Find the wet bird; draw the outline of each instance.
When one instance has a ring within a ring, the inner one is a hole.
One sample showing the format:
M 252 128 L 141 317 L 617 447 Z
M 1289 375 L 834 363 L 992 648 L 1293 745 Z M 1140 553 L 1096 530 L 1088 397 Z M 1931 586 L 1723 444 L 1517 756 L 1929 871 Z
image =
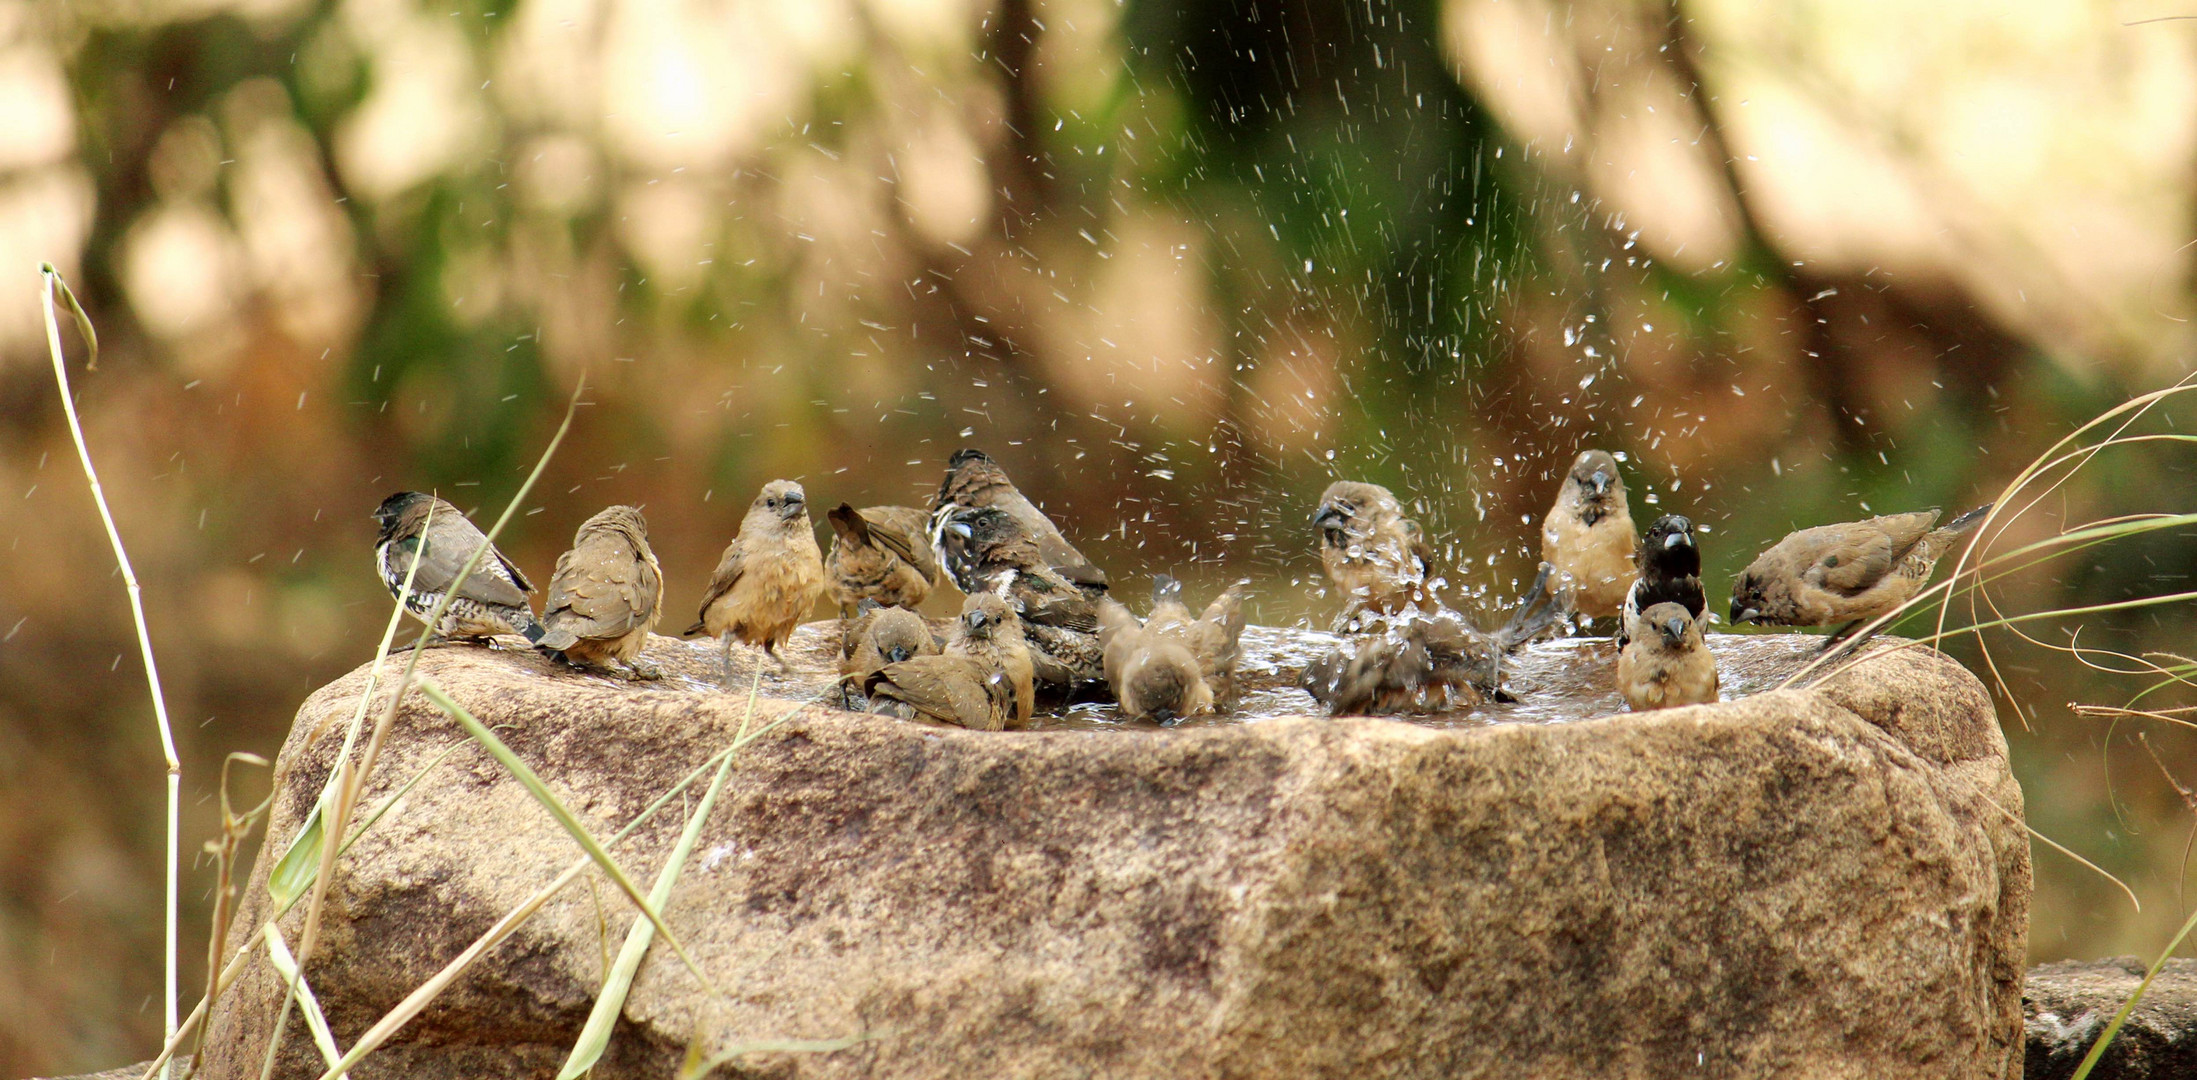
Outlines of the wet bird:
M 940 655 L 916 657 L 886 665 L 857 681 L 871 711 L 908 719 L 923 717 L 975 730 L 994 731 L 1027 726 L 1034 706 L 1031 659 L 1023 638 L 1020 621 L 1006 600 L 994 595 L 980 593 L 966 598 L 953 639 Z
M 1681 604 L 1662 601 L 1631 617 L 1627 642 L 1621 649 L 1617 666 L 1619 690 L 1630 708 L 1639 711 L 1714 702 L 1718 699 L 1719 684 L 1716 664 L 1704 641 L 1700 624 Z
M 1155 577 L 1153 607 L 1147 619 L 1140 621 L 1117 601 L 1107 598 L 1099 604 L 1104 673 L 1118 700 L 1122 714 L 1133 719 L 1153 718 L 1164 725 L 1234 704 L 1236 655 L 1244 623 L 1241 611 L 1244 581 L 1230 586 L 1195 619 L 1181 600 L 1181 584 L 1167 575 Z
M 800 483 L 777 479 L 765 485 L 744 515 L 738 534 L 724 551 L 702 600 L 697 621 L 682 633 L 688 638 L 706 633 L 723 641 L 722 678 L 728 688 L 732 683 L 731 657 L 733 640 L 761 648 L 778 663 L 781 675 L 791 668 L 779 651 L 824 591 L 824 567 Z
M 1334 716 L 1437 712 L 1510 699 L 1501 682 L 1503 658 L 1544 631 L 1558 616 L 1549 584 L 1553 568 L 1543 562 L 1534 581 L 1504 626 L 1491 634 L 1477 629 L 1453 612 L 1426 614 L 1414 611 L 1386 620 L 1380 632 L 1348 638 L 1307 667 L 1298 683 Z
M 1921 591 L 1941 557 L 1991 510 L 1988 503 L 1933 529 L 1941 513 L 1933 509 L 1795 531 L 1759 555 L 1734 581 L 1729 612 L 1734 622 L 1803 626 L 1844 624 L 1825 645 L 1839 642 L 1858 625 L 1888 613 Z
M 1104 679 L 1096 600 L 1104 595 L 1104 587 L 1077 582 L 1045 560 L 1042 538 L 1031 534 L 1017 518 L 997 507 L 960 507 L 949 504 L 936 531 L 943 569 L 968 596 L 991 592 L 1008 600 L 1019 615 L 1039 683 L 1052 692 L 1069 695 Z
M 1648 607 L 1667 602 L 1685 606 L 1690 618 L 1699 620 L 1706 610 L 1706 594 L 1700 579 L 1701 559 L 1694 523 L 1682 515 L 1671 514 L 1660 517 L 1650 525 L 1638 549 L 1638 578 L 1625 597 L 1617 640 L 1621 648 L 1628 640 L 1633 619 Z
M 535 589 L 518 567 L 491 545 L 461 584 L 457 576 L 468 560 L 489 541 L 453 504 L 422 492 L 400 492 L 387 497 L 372 514 L 380 528 L 375 548 L 377 569 L 393 595 L 403 595 L 407 575 L 411 574 L 411 590 L 404 600 L 407 611 L 423 623 L 446 594 L 455 593 L 433 631 L 433 639 L 486 639 L 492 635 L 518 633 L 535 642 L 542 632 L 526 596 Z
M 873 601 L 863 600 L 859 616 L 842 624 L 842 675 L 865 677 L 886 665 L 921 656 L 938 655 L 941 647 L 923 617 L 904 607 L 882 606 Z
M 651 680 L 661 677 L 657 669 L 638 660 L 661 613 L 662 580 L 659 564 L 648 543 L 646 521 L 639 509 L 623 505 L 606 508 L 583 523 L 575 534 L 574 547 L 560 556 L 549 589 L 538 648 L 581 668 L 615 673 L 614 660 L 632 677 Z
M 1576 457 L 1542 525 L 1542 556 L 1554 569 L 1553 589 L 1562 608 L 1585 620 L 1617 616 L 1636 577 L 1634 523 L 1629 511 L 1626 490 L 1613 455 L 1591 448 Z
M 1016 522 L 1035 550 L 1031 561 L 1051 568 L 1067 579 L 1090 590 L 1104 590 L 1108 578 L 1068 541 L 1056 524 L 1017 489 L 1001 467 L 980 449 L 967 448 L 957 451 L 948 461 L 947 471 L 932 502 L 930 531 L 934 548 L 943 548 L 942 528 L 955 510 L 999 509 Z
M 1389 490 L 1370 483 L 1339 481 L 1326 488 L 1312 522 L 1318 531 L 1323 566 L 1331 582 L 1345 595 L 1345 608 L 1336 625 L 1341 632 L 1371 621 L 1369 616 L 1387 616 L 1413 610 L 1432 613 L 1440 608 L 1431 577 L 1432 553 L 1417 522 L 1403 516 L 1401 505 Z
M 835 535 L 825 562 L 827 581 L 842 618 L 851 618 L 862 600 L 912 609 L 920 605 L 940 579 L 940 567 L 927 537 L 928 514 L 920 508 L 882 505 L 856 510 L 844 502 L 826 513 Z

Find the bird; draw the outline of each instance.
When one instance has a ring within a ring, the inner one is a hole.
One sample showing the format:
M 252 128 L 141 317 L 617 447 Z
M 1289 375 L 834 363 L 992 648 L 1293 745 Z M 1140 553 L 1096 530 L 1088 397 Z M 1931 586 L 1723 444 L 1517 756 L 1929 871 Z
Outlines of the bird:
M 498 634 L 521 634 L 534 643 L 542 633 L 527 596 L 535 590 L 518 566 L 490 544 L 486 536 L 451 503 L 426 493 L 405 490 L 384 498 L 372 515 L 380 526 L 375 548 L 377 569 L 393 596 L 402 596 L 406 610 L 424 624 L 444 595 L 455 592 L 430 637 L 435 640 L 482 639 Z M 461 585 L 456 578 L 466 562 L 483 546 L 488 547 Z M 410 574 L 410 592 L 404 591 Z
M 919 656 L 939 655 L 941 647 L 925 620 L 915 612 L 903 607 L 884 606 L 867 599 L 861 601 L 861 612 L 855 619 L 843 621 L 841 675 L 866 676 L 886 665 Z
M 696 622 L 682 633 L 689 638 L 706 633 L 723 641 L 721 676 L 726 687 L 731 685 L 733 639 L 761 648 L 778 663 L 780 675 L 790 672 L 790 665 L 779 651 L 824 591 L 824 567 L 801 484 L 788 480 L 773 480 L 765 485 L 747 510 L 737 535 L 725 549 L 704 594 Z
M 631 677 L 650 681 L 661 677 L 656 668 L 639 660 L 650 633 L 661 616 L 662 580 L 660 566 L 648 542 L 646 521 L 640 509 L 616 504 L 587 519 L 576 532 L 573 547 L 560 556 L 550 585 L 543 620 L 543 632 L 535 647 L 582 668 L 614 673 L 611 661 L 622 664 Z
M 1233 705 L 1236 657 L 1243 624 L 1241 605 L 1245 581 L 1230 586 L 1195 619 L 1181 601 L 1181 584 L 1167 574 L 1155 577 L 1153 606 L 1148 618 L 1140 622 L 1125 606 L 1108 596 L 1098 604 L 1104 673 L 1117 698 L 1122 715 L 1135 719 L 1155 719 L 1166 727 L 1186 717 Z
M 1479 630 L 1455 612 L 1422 613 L 1414 610 L 1383 621 L 1381 631 L 1347 638 L 1307 666 L 1298 683 L 1333 715 L 1439 712 L 1510 699 L 1501 682 L 1503 657 L 1542 633 L 1558 616 L 1549 585 L 1553 568 L 1546 562 L 1540 564 L 1534 581 L 1503 627 L 1492 633 Z
M 1020 620 L 1006 600 L 986 592 L 966 597 L 951 643 L 939 655 L 920 656 L 885 665 L 857 681 L 871 712 L 911 719 L 923 717 L 975 730 L 996 731 L 1027 726 L 1034 707 L 1031 657 L 1023 639 Z
M 1328 577 L 1345 596 L 1345 609 L 1335 625 L 1339 633 L 1362 627 L 1373 616 L 1395 615 L 1407 611 L 1435 612 L 1440 607 L 1431 579 L 1432 553 L 1417 522 L 1403 516 L 1401 505 L 1391 491 L 1371 483 L 1338 480 L 1324 491 L 1312 522 L 1318 531 L 1323 566 Z
M 1628 641 L 1632 620 L 1647 608 L 1663 602 L 1678 603 L 1687 609 L 1690 618 L 1700 620 L 1706 610 L 1706 595 L 1700 578 L 1701 558 L 1693 522 L 1680 514 L 1663 515 L 1650 525 L 1638 550 L 1638 577 L 1625 596 L 1617 638 L 1620 648 Z
M 1096 600 L 1105 595 L 1105 587 L 1082 584 L 1045 562 L 1042 539 L 1029 532 L 1020 520 L 998 507 L 949 507 L 937 531 L 942 568 L 965 594 L 993 593 L 1007 600 L 1018 613 L 1039 683 L 1051 692 L 1071 697 L 1104 678 Z
M 1987 503 L 1933 529 L 1941 513 L 1935 509 L 1874 517 L 1861 521 L 1813 527 L 1791 533 L 1757 556 L 1734 581 L 1729 611 L 1734 622 L 1799 626 L 1843 625 L 1826 643 L 1826 650 L 1863 623 L 1890 612 L 1920 592 L 1940 558 L 1993 508 Z
M 1621 648 L 1616 671 L 1620 691 L 1630 709 L 1641 711 L 1687 705 L 1712 703 L 1718 700 L 1719 684 L 1716 664 L 1704 641 L 1700 623 L 1679 603 L 1665 601 L 1653 605 L 1633 617 L 1628 628 L 1628 642 Z
M 1542 524 L 1542 556 L 1554 569 L 1554 590 L 1563 609 L 1585 620 L 1617 616 L 1636 576 L 1634 523 L 1629 511 L 1626 489 L 1612 454 L 1593 448 L 1578 454 Z
M 1017 522 L 1035 549 L 1034 562 L 1050 567 L 1072 582 L 1095 591 L 1106 588 L 1107 576 L 1069 542 L 1055 523 L 1018 490 L 1002 468 L 981 449 L 963 448 L 949 458 L 946 474 L 932 502 L 931 533 L 934 549 L 944 546 L 940 533 L 954 510 L 990 508 L 1002 511 Z
M 828 584 L 843 619 L 853 617 L 861 600 L 913 609 L 921 604 L 941 578 L 938 560 L 927 540 L 928 513 L 916 507 L 878 506 L 858 510 L 843 502 L 826 513 L 835 535 L 824 563 Z

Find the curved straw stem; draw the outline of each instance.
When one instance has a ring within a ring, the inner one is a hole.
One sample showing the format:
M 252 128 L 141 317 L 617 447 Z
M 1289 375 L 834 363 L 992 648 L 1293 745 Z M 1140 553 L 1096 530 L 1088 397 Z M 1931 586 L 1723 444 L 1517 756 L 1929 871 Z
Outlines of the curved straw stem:
M 51 264 L 42 264 L 44 328 L 64 414 L 85 476 L 125 581 L 166 766 L 166 800 L 164 1033 L 172 1039 L 178 1025 L 178 885 L 180 781 L 181 767 L 167 713 L 139 583 L 99 481 L 74 404 L 54 310 L 58 273 Z M 88 333 L 88 324 L 71 294 L 68 301 Z

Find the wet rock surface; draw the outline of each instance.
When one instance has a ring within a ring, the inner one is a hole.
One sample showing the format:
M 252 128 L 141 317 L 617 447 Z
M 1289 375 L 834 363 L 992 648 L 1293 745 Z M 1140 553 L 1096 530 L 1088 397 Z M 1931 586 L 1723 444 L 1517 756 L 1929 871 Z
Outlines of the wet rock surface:
M 1259 629 L 1246 635 L 1250 694 L 1240 715 L 1165 731 L 1082 706 L 1032 732 L 972 733 L 800 705 L 830 685 L 827 626 L 796 636 L 794 679 L 765 681 L 751 724 L 788 719 L 742 755 L 666 917 L 725 992 L 709 999 L 661 944 L 648 957 L 598 1077 L 669 1076 L 698 1030 L 710 1049 L 757 1039 L 875 1036 L 836 1054 L 749 1056 L 740 1067 L 769 1076 L 1351 1077 L 1753 1075 L 2011 1077 L 2022 1072 L 2020 994 L 2030 881 L 2020 804 L 1988 696 L 1969 673 L 1927 649 L 1881 655 L 1808 691 L 1770 691 L 1816 642 L 1772 636 L 1712 638 L 1736 702 L 1614 716 L 1606 643 L 1560 642 L 1530 648 L 1512 681 L 1528 701 L 1424 722 L 1305 718 L 1293 668 L 1322 635 Z M 465 746 L 433 770 L 349 854 L 309 976 L 343 1045 L 578 853 L 550 818 L 486 754 Z M 529 653 L 440 648 L 421 667 L 503 736 L 600 835 L 608 835 L 740 729 L 747 696 L 718 689 L 713 648 L 657 638 L 647 654 L 667 679 L 637 686 L 561 671 Z M 632 915 L 611 886 L 569 886 L 354 1076 L 553 1076 Z M 309 698 L 281 758 L 271 835 L 286 842 L 331 769 L 338 736 L 305 741 L 322 719 L 347 716 L 364 682 L 357 672 Z M 206 1076 L 257 1077 L 282 988 L 256 966 L 216 1009 Z M 464 735 L 424 702 L 408 705 L 367 800 L 376 801 Z M 670 813 L 618 849 L 631 874 L 651 879 L 682 824 Z M 313 1078 L 323 1068 L 294 1019 L 276 1075 Z M 267 917 L 261 860 L 236 929 L 248 935 Z
M 2029 1080 L 2060 1080 L 2071 1077 L 2107 1025 L 2139 984 L 2148 964 L 2131 956 L 2092 962 L 2071 961 L 2039 965 L 2030 972 L 2024 994 L 2025 1030 L 2029 1047 L 2024 1075 Z M 2097 1080 L 2162 1080 L 2197 1077 L 2197 960 L 2169 960 L 2089 1075 Z

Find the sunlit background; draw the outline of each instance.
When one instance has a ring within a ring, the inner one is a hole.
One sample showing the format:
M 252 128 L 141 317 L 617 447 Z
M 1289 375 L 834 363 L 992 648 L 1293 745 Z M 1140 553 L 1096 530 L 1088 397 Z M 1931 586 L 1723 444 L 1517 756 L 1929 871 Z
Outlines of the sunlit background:
M 67 440 L 42 340 L 36 265 L 51 259 L 79 289 L 105 345 L 97 372 L 76 371 L 79 404 L 145 593 L 185 761 L 186 853 L 215 831 L 214 777 L 229 750 L 274 754 L 302 697 L 369 656 L 389 601 L 370 569 L 371 506 L 396 488 L 432 488 L 491 518 L 531 466 L 582 374 L 591 386 L 573 434 L 503 546 L 541 580 L 583 517 L 611 501 L 646 505 L 678 625 L 760 483 L 798 477 L 817 506 L 920 501 L 958 445 L 986 447 L 1133 593 L 1151 572 L 1254 577 L 1262 622 L 1327 617 L 1307 520 L 1316 491 L 1338 476 L 1383 481 L 1407 496 L 1467 588 L 1507 594 L 1530 569 L 1537 519 L 1569 457 L 1588 443 L 1625 452 L 1638 520 L 1676 509 L 1704 522 L 1713 598 L 1756 549 L 1790 528 L 1874 512 L 1976 503 L 2076 423 L 2190 371 L 2197 156 L 2197 26 L 2166 2 L 1804 0 L 1656 2 L 1116 0 L 0 0 L 0 805 L 0 1078 L 148 1058 L 159 1031 L 161 770 L 124 593 Z M 2138 684 L 2087 674 L 2058 654 L 2001 644 L 2002 712 L 2035 827 L 2127 879 L 2146 903 L 2138 915 L 2108 881 L 2039 845 L 2035 959 L 2156 951 L 2183 913 L 2184 844 L 2196 819 L 2163 773 L 2197 786 L 2197 741 L 2177 730 L 2075 718 L 2070 701 L 2125 702 Z M 2027 578 L 2018 602 L 2053 607 L 2191 587 L 2197 544 L 2186 537 L 2093 550 Z M 2016 542 L 2084 517 L 2197 503 L 2188 457 L 2159 450 L 2106 459 L 2016 527 Z M 2087 642 L 2188 650 L 2187 607 L 2091 622 Z M 183 985 L 201 981 L 210 871 L 187 873 Z

